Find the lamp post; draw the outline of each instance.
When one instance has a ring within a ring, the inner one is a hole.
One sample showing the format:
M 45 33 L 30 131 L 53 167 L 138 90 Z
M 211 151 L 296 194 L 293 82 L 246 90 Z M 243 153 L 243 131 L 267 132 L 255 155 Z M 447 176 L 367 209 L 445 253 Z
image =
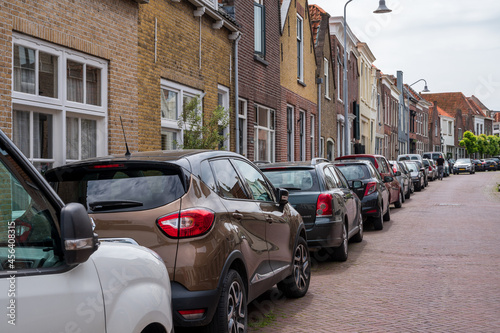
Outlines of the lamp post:
M 410 92 L 408 88 L 408 99 L 407 97 L 408 105 L 408 152 L 410 152 L 410 137 L 409 133 L 410 129 L 410 100 L 409 96 Z M 417 83 L 421 81 L 424 81 L 425 84 L 423 89 L 422 92 L 430 92 L 430 90 L 428 88 L 427 83 L 425 79 L 420 79 L 416 81 L 408 86 L 409 88 Z M 404 90 L 404 86 L 403 84 L 403 88 Z
M 343 19 L 344 27 L 344 33 L 343 72 L 343 83 L 344 115 L 344 155 L 350 155 L 350 144 L 349 121 L 349 109 L 347 79 L 347 37 L 346 8 L 349 3 L 354 0 L 350 0 L 345 3 L 344 8 L 344 15 Z M 378 14 L 387 13 L 393 11 L 386 7 L 385 0 L 379 0 L 379 7 L 373 12 Z

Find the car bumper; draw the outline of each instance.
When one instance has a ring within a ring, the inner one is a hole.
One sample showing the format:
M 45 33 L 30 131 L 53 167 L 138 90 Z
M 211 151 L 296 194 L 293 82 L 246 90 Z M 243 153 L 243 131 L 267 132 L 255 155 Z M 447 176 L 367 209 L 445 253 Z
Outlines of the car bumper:
M 220 291 L 217 289 L 213 290 L 195 291 L 190 291 L 180 284 L 174 281 L 171 281 L 172 299 L 172 307 L 174 326 L 191 327 L 208 325 L 211 321 L 217 307 L 220 297 Z M 196 309 L 205 309 L 206 311 L 201 319 L 186 320 L 179 312 L 183 310 L 193 310 Z
M 362 216 L 363 218 L 368 217 L 376 217 L 380 216 L 381 211 L 380 213 L 378 202 L 379 203 L 378 197 L 378 193 L 374 193 L 364 197 L 363 198 L 362 202 L 361 200 L 362 210 Z
M 310 249 L 326 247 L 339 247 L 342 243 L 342 225 L 343 221 L 341 219 L 333 221 L 331 217 L 317 217 L 313 226 L 306 229 L 308 246 Z
M 453 172 L 456 173 L 467 173 L 471 172 L 471 168 L 470 168 L 464 167 L 466 168 L 454 168 Z

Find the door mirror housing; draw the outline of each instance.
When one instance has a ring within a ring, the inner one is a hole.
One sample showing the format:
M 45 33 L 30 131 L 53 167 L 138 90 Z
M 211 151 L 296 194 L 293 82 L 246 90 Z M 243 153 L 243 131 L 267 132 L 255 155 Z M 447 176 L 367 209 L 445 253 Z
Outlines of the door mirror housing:
M 395 179 L 391 176 L 385 176 L 384 178 L 384 182 L 387 183 L 391 182 Z
M 61 235 L 62 247 L 66 263 L 69 265 L 75 265 L 87 261 L 91 254 L 97 250 L 98 246 L 98 236 L 94 232 L 94 224 L 83 205 L 76 203 L 70 203 L 61 209 Z
M 395 175 L 397 176 L 401 176 L 401 171 L 397 171 Z
M 280 205 L 284 205 L 288 203 L 289 193 L 289 191 L 285 189 L 281 188 L 278 188 L 277 192 L 278 192 L 277 198 L 278 196 L 278 202 Z

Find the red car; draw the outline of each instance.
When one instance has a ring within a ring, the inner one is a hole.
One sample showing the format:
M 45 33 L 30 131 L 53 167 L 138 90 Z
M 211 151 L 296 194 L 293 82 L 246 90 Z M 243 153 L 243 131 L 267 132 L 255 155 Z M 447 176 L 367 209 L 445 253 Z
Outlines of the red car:
M 396 208 L 400 208 L 404 199 L 402 194 L 401 187 L 393 172 L 391 167 L 388 161 L 385 157 L 381 155 L 361 154 L 355 154 L 353 155 L 347 155 L 335 158 L 335 160 L 343 160 L 350 159 L 367 160 L 373 163 L 373 164 L 378 171 L 382 177 L 390 195 L 390 204 L 394 203 Z

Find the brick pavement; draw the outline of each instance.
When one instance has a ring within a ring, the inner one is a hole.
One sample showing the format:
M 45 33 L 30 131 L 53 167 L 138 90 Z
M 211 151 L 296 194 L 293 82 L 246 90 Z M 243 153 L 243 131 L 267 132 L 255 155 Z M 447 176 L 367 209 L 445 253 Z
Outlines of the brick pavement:
M 343 263 L 326 261 L 313 264 L 311 285 L 308 293 L 304 298 L 296 300 L 280 297 L 276 288 L 257 299 L 249 307 L 250 332 L 468 332 L 500 332 L 500 193 L 494 191 L 500 181 L 500 172 L 484 172 L 473 175 L 459 175 L 447 177 L 442 181 L 431 182 L 429 187 L 412 195 L 411 199 L 406 201 L 401 209 L 391 209 L 391 222 L 386 222 L 382 231 L 367 230 L 362 244 L 350 243 L 349 259 Z

